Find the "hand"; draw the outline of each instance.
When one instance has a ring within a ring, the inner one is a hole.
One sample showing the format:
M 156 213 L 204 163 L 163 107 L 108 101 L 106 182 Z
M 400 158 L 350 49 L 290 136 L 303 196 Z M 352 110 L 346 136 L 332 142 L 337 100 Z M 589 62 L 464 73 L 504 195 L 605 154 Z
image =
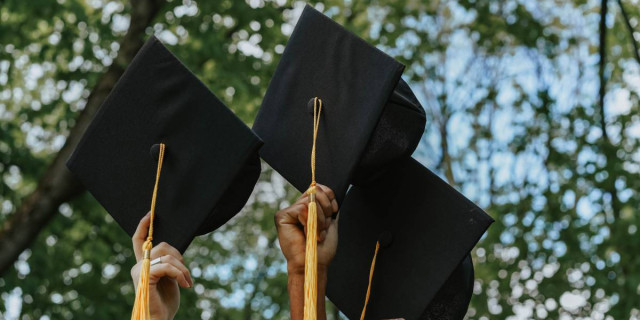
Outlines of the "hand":
M 189 271 L 184 264 L 183 258 L 179 251 L 166 243 L 164 242 L 153 247 L 150 255 L 151 261 L 157 258 L 161 257 L 161 262 L 150 267 L 149 290 L 149 306 L 152 320 L 160 320 L 173 319 L 179 308 L 180 298 L 179 286 L 185 288 L 190 288 L 194 286 Z M 131 270 L 131 275 L 135 285 L 137 288 L 144 253 L 142 248 L 143 244 L 146 239 L 150 221 L 150 214 L 148 214 L 140 221 L 132 240 L 137 263 Z
M 290 302 L 291 320 L 299 320 L 303 318 L 304 302 L 304 274 L 306 239 L 306 225 L 308 214 L 308 194 L 303 194 L 293 205 L 277 212 L 275 216 L 275 222 L 278 233 L 280 245 L 287 262 L 288 270 L 288 289 Z M 338 238 L 338 220 L 332 218 L 333 213 L 338 212 L 338 205 L 333 192 L 330 188 L 322 185 L 317 185 L 316 196 L 318 219 L 318 244 L 317 249 L 318 257 L 318 277 L 317 288 L 318 292 L 317 311 L 317 320 L 326 320 L 325 295 L 327 279 L 327 269 L 337 250 Z
M 306 240 L 305 236 L 307 231 L 306 226 L 308 211 L 309 196 L 305 193 L 291 206 L 277 212 L 275 216 L 275 222 L 278 233 L 280 246 L 287 261 L 289 274 L 304 274 Z M 318 219 L 318 244 L 317 248 L 318 252 L 318 272 L 325 272 L 336 253 L 338 240 L 338 220 L 332 218 L 333 214 L 338 212 L 338 205 L 332 190 L 326 186 L 318 184 L 317 187 L 316 196 Z

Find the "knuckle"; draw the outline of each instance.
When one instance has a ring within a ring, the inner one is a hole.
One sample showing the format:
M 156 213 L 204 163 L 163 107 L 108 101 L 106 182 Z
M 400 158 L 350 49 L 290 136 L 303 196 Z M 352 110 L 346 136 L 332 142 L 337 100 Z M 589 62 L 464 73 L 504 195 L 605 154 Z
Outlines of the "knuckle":
M 277 212 L 276 213 L 274 216 L 274 221 L 276 226 L 280 225 L 281 223 L 285 218 L 286 212 L 285 214 L 284 210 L 281 210 Z
M 320 185 L 320 188 L 321 192 L 327 195 L 329 195 L 330 189 L 325 185 Z
M 293 213 L 298 214 L 298 215 L 304 213 L 306 208 L 306 204 L 302 203 L 296 205 L 291 208 Z
M 179 258 L 172 256 L 168 256 L 170 257 L 169 260 L 170 261 L 174 262 L 174 264 L 180 266 L 182 265 L 182 261 L 181 257 Z
M 181 258 L 181 254 L 180 253 L 176 248 L 172 246 L 168 246 L 168 253 L 169 255 L 173 255 Z

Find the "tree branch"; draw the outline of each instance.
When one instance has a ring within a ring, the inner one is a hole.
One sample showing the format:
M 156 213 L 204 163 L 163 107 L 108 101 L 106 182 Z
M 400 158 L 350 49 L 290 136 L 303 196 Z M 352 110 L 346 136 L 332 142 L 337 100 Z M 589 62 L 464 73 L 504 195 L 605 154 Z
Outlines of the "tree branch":
M 605 65 L 606 65 L 606 22 L 607 6 L 608 0 L 602 0 L 601 8 L 600 27 L 600 33 L 599 52 L 600 56 L 599 73 L 600 82 L 599 95 L 599 105 L 601 118 L 600 121 L 601 129 L 603 133 L 603 150 L 608 162 L 616 160 L 611 157 L 614 151 L 612 150 L 613 146 L 608 137 L 607 126 L 606 128 L 604 101 L 606 90 Z M 618 197 L 615 185 L 616 177 L 610 177 L 607 184 L 609 184 L 603 188 L 611 195 L 611 208 L 613 212 L 614 218 L 619 219 Z
M 131 0 L 131 20 L 129 29 L 120 43 L 120 49 L 114 63 L 100 78 L 88 97 L 85 108 L 80 114 L 64 145 L 55 157 L 40 180 L 35 190 L 25 198 L 15 212 L 0 228 L 0 275 L 7 271 L 23 250 L 27 249 L 47 223 L 54 215 L 62 203 L 69 201 L 83 192 L 84 188 L 66 168 L 65 163 L 77 145 L 100 106 L 124 71 L 124 69 L 133 58 L 142 45 L 145 31 L 159 10 L 163 0 Z
M 602 0 L 601 3 L 600 17 L 599 32 L 599 54 L 600 58 L 599 67 L 599 78 L 600 84 L 599 91 L 598 102 L 600 110 L 600 123 L 603 134 L 603 138 L 608 142 L 608 135 L 606 127 L 604 102 L 606 82 L 605 76 L 606 54 L 606 35 L 607 31 L 606 24 L 606 20 L 608 0 Z
M 633 46 L 634 56 L 638 64 L 640 64 L 640 53 L 637 42 L 636 41 L 634 37 L 634 30 L 630 23 L 630 21 L 627 13 L 623 5 L 621 0 L 617 0 L 617 2 L 620 8 L 622 15 L 630 36 L 632 45 Z
M 448 126 L 450 118 L 450 114 L 443 114 L 448 111 L 443 111 L 441 122 L 439 124 L 440 146 L 442 155 L 440 160 L 439 165 L 444 172 L 445 177 L 450 185 L 455 187 L 456 183 L 452 167 L 453 163 L 450 152 L 448 140 Z

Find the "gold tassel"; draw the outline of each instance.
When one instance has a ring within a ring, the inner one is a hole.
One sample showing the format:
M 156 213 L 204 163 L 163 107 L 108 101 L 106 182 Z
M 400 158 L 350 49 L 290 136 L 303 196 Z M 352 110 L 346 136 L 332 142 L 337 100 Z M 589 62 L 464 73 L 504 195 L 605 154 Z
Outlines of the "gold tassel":
M 317 205 L 315 197 L 316 192 L 315 169 L 316 142 L 320 119 L 320 113 L 322 109 L 322 101 L 315 96 L 314 101 L 313 140 L 311 156 L 311 165 L 312 181 L 310 187 L 307 191 L 309 198 L 305 254 L 305 270 L 304 293 L 304 307 L 303 320 L 315 320 L 317 317 L 317 228 Z
M 144 249 L 144 257 L 140 273 L 140 277 L 138 283 L 134 305 L 131 320 L 146 320 L 150 319 L 149 300 L 149 283 L 150 261 L 150 254 L 151 242 L 145 240 L 144 247 L 150 249 Z
M 374 255 L 372 261 L 370 268 L 369 280 L 364 304 L 361 314 L 360 320 L 364 320 L 365 318 L 367 306 L 369 301 L 372 282 L 375 266 L 376 260 L 380 247 L 380 243 L 379 240 L 376 244 Z
M 160 148 L 156 179 L 152 196 L 150 222 L 147 239 L 143 245 L 143 249 L 144 255 L 141 268 L 140 275 L 136 292 L 136 296 L 131 316 L 131 320 L 150 320 L 149 293 L 150 261 L 150 255 L 152 247 L 153 233 L 153 223 L 155 215 L 155 210 L 158 186 L 165 150 L 165 144 L 161 143 Z
M 304 315 L 303 319 L 307 320 L 316 319 L 317 313 L 317 228 L 317 205 L 315 201 L 315 186 L 311 186 L 309 193 L 310 201 L 308 207 L 307 230 L 305 256 L 305 275 L 304 290 L 305 294 Z

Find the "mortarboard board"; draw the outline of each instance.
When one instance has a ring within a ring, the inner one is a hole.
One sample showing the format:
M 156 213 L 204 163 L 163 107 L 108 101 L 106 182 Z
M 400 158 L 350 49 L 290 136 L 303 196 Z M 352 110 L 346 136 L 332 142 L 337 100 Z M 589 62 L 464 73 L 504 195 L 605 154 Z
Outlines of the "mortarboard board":
M 351 187 L 340 210 L 339 236 L 337 253 L 329 268 L 327 296 L 349 319 L 358 319 L 361 315 L 368 289 L 370 269 L 373 268 L 370 295 L 366 309 L 366 319 L 404 318 L 408 320 L 419 319 L 462 319 L 467 309 L 473 286 L 473 269 L 469 253 L 493 220 L 481 209 L 414 159 L 409 158 L 394 166 L 375 181 L 375 185 Z M 377 252 L 375 244 L 379 242 L 381 246 Z M 374 253 L 376 258 L 372 268 Z
M 267 91 L 253 128 L 265 143 L 260 152 L 263 159 L 299 190 L 309 194 L 305 257 L 304 319 L 314 319 L 316 312 L 316 222 L 315 184 L 316 180 L 332 189 L 340 205 L 350 185 L 366 185 L 391 168 L 397 161 L 409 157 L 417 145 L 423 132 L 426 120 L 424 111 L 406 83 L 400 79 L 404 66 L 311 7 L 306 5 L 287 44 Z
M 104 102 L 67 164 L 69 168 L 129 235 L 133 234 L 141 218 L 149 211 L 156 174 L 159 144 L 166 145 L 159 184 L 154 227 L 154 243 L 167 242 L 183 253 L 195 236 L 212 231 L 228 221 L 244 206 L 260 174 L 260 164 L 257 152 L 261 144 L 260 139 L 239 119 L 153 35 L 140 50 Z
M 337 202 L 341 203 L 350 184 L 365 184 L 396 160 L 410 156 L 417 145 L 424 130 L 425 120 L 424 111 L 406 83 L 400 79 L 404 66 L 311 7 L 306 5 L 287 44 L 267 91 L 253 128 L 265 143 L 259 152 L 262 158 L 300 191 L 306 190 L 312 178 L 309 168 L 309 157 L 313 141 L 313 101 L 316 96 L 323 102 L 317 138 L 316 165 L 317 181 L 331 188 L 336 195 Z

